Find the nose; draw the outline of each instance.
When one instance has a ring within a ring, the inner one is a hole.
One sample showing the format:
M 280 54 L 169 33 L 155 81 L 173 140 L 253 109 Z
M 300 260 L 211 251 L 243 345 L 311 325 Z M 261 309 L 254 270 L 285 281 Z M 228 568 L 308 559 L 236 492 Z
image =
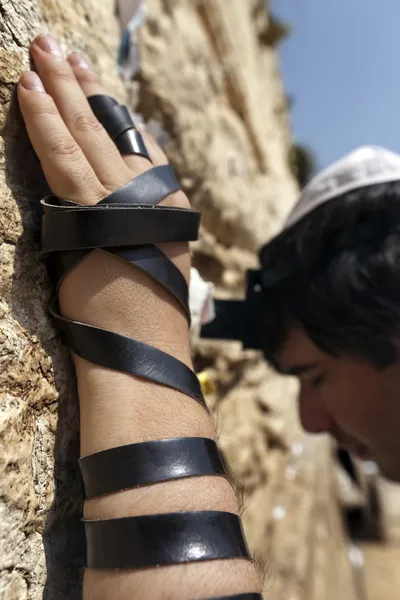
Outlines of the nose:
M 332 431 L 334 422 L 331 416 L 322 403 L 319 395 L 305 389 L 303 385 L 302 385 L 299 393 L 298 402 L 299 415 L 301 424 L 305 431 L 313 434 L 324 433 Z

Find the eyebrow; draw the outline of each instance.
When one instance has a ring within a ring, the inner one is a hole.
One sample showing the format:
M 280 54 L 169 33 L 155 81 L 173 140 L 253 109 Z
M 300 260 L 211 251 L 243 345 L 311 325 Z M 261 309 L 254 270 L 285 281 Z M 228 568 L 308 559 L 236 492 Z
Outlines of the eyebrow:
M 285 375 L 299 376 L 300 375 L 306 373 L 311 370 L 314 369 L 319 366 L 319 365 L 318 361 L 314 363 L 300 364 L 293 367 L 288 370 L 282 370 L 281 373 Z

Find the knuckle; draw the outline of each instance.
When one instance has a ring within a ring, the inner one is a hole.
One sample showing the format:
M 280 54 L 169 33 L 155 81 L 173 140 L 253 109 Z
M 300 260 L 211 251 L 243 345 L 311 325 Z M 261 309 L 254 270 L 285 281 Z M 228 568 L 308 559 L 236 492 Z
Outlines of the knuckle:
M 75 75 L 76 77 L 79 82 L 94 83 L 98 83 L 100 82 L 100 78 L 98 74 L 94 71 L 90 69 L 82 68 L 76 68 L 74 69 Z
M 49 96 L 44 95 L 36 99 L 36 101 L 31 102 L 30 111 L 33 117 L 41 118 L 45 118 L 57 116 L 58 112 L 56 107 L 54 103 Z
M 78 169 L 67 169 L 63 170 L 63 176 L 56 179 L 51 187 L 53 192 L 58 196 L 83 204 L 95 204 L 109 194 L 90 172 L 86 168 Z
M 75 78 L 75 76 L 67 62 L 61 61 L 58 61 L 47 64 L 48 73 L 51 77 L 55 78 L 60 81 L 73 82 Z
M 103 128 L 101 124 L 94 115 L 86 113 L 79 113 L 74 116 L 73 121 L 73 126 L 75 130 L 83 133 L 88 132 L 97 132 L 102 130 Z
M 93 184 L 92 197 L 96 200 L 94 201 L 98 202 L 102 200 L 110 194 L 109 190 L 108 190 L 101 185 L 99 184 L 95 184 L 94 186 Z
M 49 139 L 49 152 L 51 156 L 58 158 L 66 157 L 72 160 L 78 160 L 81 156 L 81 151 L 79 147 L 72 138 L 62 137 L 57 136 Z

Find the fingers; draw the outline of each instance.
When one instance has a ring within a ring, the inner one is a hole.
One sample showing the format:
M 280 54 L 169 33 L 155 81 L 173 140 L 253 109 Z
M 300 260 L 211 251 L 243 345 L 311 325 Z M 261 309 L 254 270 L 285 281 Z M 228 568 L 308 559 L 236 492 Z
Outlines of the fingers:
M 89 59 L 85 55 L 77 53 L 73 53 L 68 57 L 68 61 L 71 66 L 76 78 L 82 89 L 84 94 L 88 97 L 94 95 L 110 95 L 101 82 L 100 78 Z M 136 175 L 154 166 L 158 166 L 169 163 L 165 154 L 150 135 L 141 131 L 143 138 L 151 159 L 151 163 L 142 156 L 128 155 L 123 156 L 124 161 Z
M 68 56 L 68 61 L 71 66 L 75 76 L 86 97 L 98 94 L 110 95 L 101 82 L 100 78 L 88 57 L 85 55 L 74 52 Z M 134 175 L 140 174 L 154 166 L 155 167 L 168 164 L 168 159 L 163 151 L 152 136 L 145 131 L 141 131 L 142 136 L 151 160 L 151 163 L 146 159 L 140 156 L 130 155 L 122 157 L 131 170 Z M 174 206 L 182 208 L 190 208 L 190 204 L 188 199 L 183 192 L 179 191 L 174 194 L 171 194 L 160 203 L 164 206 Z
M 63 59 L 58 43 L 51 36 L 40 36 L 34 40 L 31 49 L 39 75 L 33 72 L 23 73 L 18 86 L 18 98 L 29 136 L 42 165 L 49 186 L 56 195 L 86 204 L 94 204 L 136 176 L 152 167 L 167 164 L 167 157 L 149 133 L 141 132 L 153 163 L 140 156 L 128 156 L 123 159 L 114 143 L 94 115 L 87 100 L 87 95 L 107 94 L 91 64 L 84 57 L 74 53 L 67 61 Z M 182 191 L 171 194 L 162 201 L 162 205 L 189 208 L 189 201 Z
M 112 191 L 132 179 L 131 173 L 122 159 L 115 145 L 94 115 L 68 61 L 63 59 L 60 47 L 55 39 L 50 36 L 38 36 L 31 46 L 31 52 L 39 75 L 47 92 L 53 99 L 59 113 L 73 138 L 81 149 L 103 186 Z
M 21 76 L 18 87 L 18 97 L 21 110 L 31 142 L 38 156 L 48 183 L 54 194 L 82 203 L 93 204 L 105 197 L 109 193 L 100 182 L 79 146 L 70 133 L 59 113 L 54 101 L 45 91 L 42 81 L 35 72 L 27 72 Z
M 110 95 L 101 82 L 100 78 L 97 73 L 88 57 L 82 54 L 73 53 L 68 57 L 68 61 L 72 68 L 76 78 L 80 85 L 84 93 L 87 97 L 98 94 Z M 126 163 L 135 175 L 139 174 L 153 166 L 159 166 L 167 164 L 169 162 L 166 155 L 150 134 L 145 131 L 141 131 L 142 136 L 151 159 L 151 163 L 146 159 L 142 157 L 133 155 L 128 155 L 123 157 Z M 162 205 L 175 207 L 190 208 L 190 204 L 186 196 L 183 192 L 180 191 L 170 195 L 161 202 Z

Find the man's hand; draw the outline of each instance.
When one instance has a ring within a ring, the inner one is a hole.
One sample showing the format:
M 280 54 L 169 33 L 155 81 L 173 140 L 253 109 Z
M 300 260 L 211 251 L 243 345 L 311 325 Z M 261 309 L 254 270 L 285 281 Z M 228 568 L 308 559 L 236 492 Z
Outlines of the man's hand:
M 70 55 L 67 61 L 63 59 L 60 47 L 54 38 L 40 35 L 31 45 L 31 51 L 38 73 L 30 72 L 23 74 L 18 85 L 18 99 L 31 142 L 38 156 L 48 183 L 54 194 L 82 204 L 94 204 L 151 167 L 168 163 L 166 156 L 151 136 L 142 132 L 152 163 L 141 156 L 121 156 L 116 146 L 94 115 L 87 100 L 87 96 L 98 94 L 107 94 L 96 73 L 86 59 L 77 54 Z M 135 331 L 135 335 L 140 337 L 141 331 L 138 307 L 142 298 L 131 297 L 132 303 L 127 305 L 125 301 L 133 271 L 128 265 L 106 253 L 94 252 L 65 278 L 60 288 L 60 305 L 64 316 L 92 324 L 110 328 L 129 335 Z M 181 270 L 188 281 L 190 269 L 190 258 L 187 244 L 166 244 L 161 247 Z M 167 197 L 160 205 L 190 208 L 189 201 L 183 192 L 179 191 Z M 135 273 L 135 282 L 154 288 L 155 284 L 145 275 Z M 158 290 L 167 304 L 175 302 L 170 295 Z M 155 331 L 165 326 L 164 320 L 160 323 L 154 322 Z M 111 300 L 114 306 L 113 315 L 109 310 Z

